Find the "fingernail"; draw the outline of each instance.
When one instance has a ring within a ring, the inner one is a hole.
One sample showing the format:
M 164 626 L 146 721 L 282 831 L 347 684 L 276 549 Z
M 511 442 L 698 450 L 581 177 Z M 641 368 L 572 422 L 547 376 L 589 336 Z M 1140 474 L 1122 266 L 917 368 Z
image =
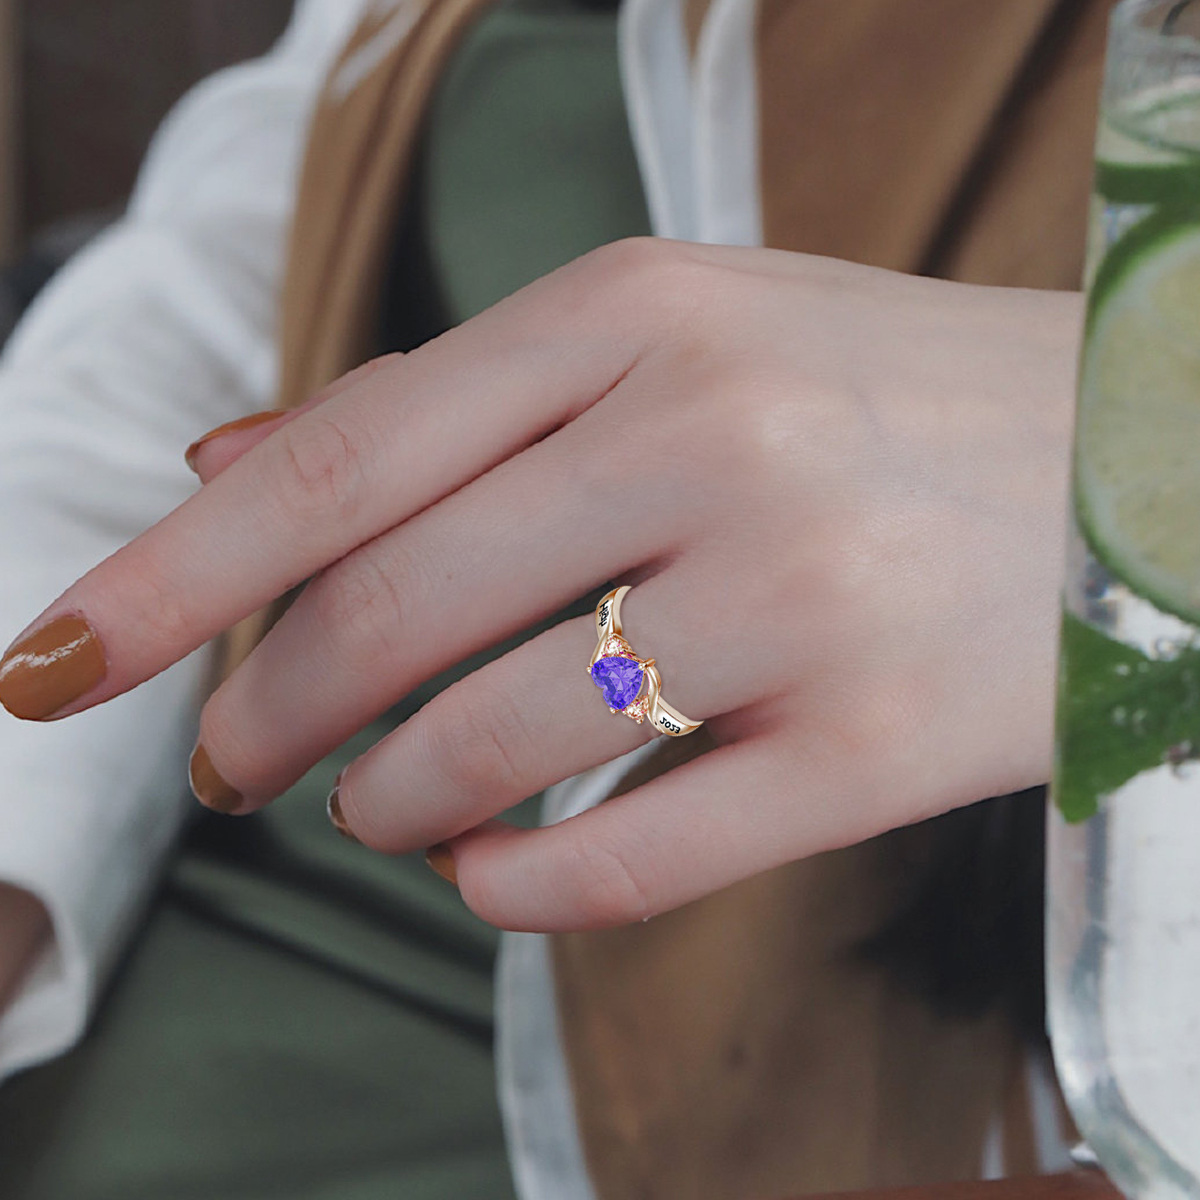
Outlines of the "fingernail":
M 243 803 L 243 796 L 222 778 L 215 768 L 208 753 L 202 744 L 197 744 L 189 762 L 189 779 L 194 794 L 208 808 L 227 815 L 235 813 Z
M 441 842 L 429 847 L 426 852 L 426 861 L 433 870 L 444 879 L 457 886 L 457 875 L 454 857 L 449 844 L 445 842 Z
M 72 615 L 57 618 L 11 647 L 0 661 L 0 703 L 15 717 L 32 720 L 44 720 L 91 690 L 105 678 L 106 664 L 103 648 L 94 630 L 83 617 Z
M 199 449 L 208 442 L 226 434 L 250 428 L 277 418 L 288 410 L 282 409 L 273 409 L 257 413 L 225 423 L 211 430 L 189 445 L 184 454 L 185 461 L 191 470 L 196 471 L 195 460 Z
M 328 797 L 326 807 L 329 819 L 338 833 L 350 841 L 358 844 L 359 840 L 354 834 L 349 827 L 342 812 L 340 802 L 340 784 L 343 773 L 339 772 L 334 784 L 333 788 Z

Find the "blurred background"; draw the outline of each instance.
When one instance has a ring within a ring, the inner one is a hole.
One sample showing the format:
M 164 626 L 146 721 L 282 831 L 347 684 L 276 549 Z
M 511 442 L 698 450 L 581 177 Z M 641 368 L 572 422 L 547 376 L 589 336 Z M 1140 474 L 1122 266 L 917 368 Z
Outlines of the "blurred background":
M 67 256 L 121 211 L 152 133 L 173 103 L 196 81 L 221 67 L 263 53 L 285 28 L 294 0 L 0 0 L 0 343 L 5 338 L 15 317 Z

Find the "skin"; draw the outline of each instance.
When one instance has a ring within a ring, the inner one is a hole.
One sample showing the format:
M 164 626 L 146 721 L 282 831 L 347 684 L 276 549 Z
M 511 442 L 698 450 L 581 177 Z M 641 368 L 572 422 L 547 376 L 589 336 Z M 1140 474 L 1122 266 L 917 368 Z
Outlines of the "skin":
M 204 706 L 199 737 L 215 768 L 253 811 L 424 679 L 564 607 L 606 581 L 635 584 L 622 613 L 633 649 L 658 661 L 666 699 L 712 732 L 716 749 L 595 810 L 548 830 L 517 831 L 489 820 L 522 797 L 644 743 L 647 729 L 609 712 L 584 670 L 596 641 L 591 617 L 566 620 L 452 686 L 349 767 L 340 783 L 341 813 L 361 842 L 391 854 L 448 841 L 463 897 L 480 916 L 507 929 L 564 930 L 610 926 L 656 914 L 759 871 L 1047 777 L 1051 756 L 1053 679 L 1075 364 L 1083 310 L 1080 296 L 950 284 L 790 253 L 633 240 L 583 257 L 417 351 L 360 367 L 295 414 L 207 441 L 195 456 L 205 486 L 183 506 L 71 587 L 29 629 L 67 613 L 83 614 L 101 637 L 108 665 L 104 681 L 56 716 L 89 707 L 133 687 L 300 581 L 316 577 L 266 639 Z
M 0 883 L 0 928 L 3 932 L 3 942 L 0 946 L 0 1011 L 11 1000 L 27 966 L 49 931 L 50 925 L 48 914 L 41 901 L 28 891 L 9 884 Z

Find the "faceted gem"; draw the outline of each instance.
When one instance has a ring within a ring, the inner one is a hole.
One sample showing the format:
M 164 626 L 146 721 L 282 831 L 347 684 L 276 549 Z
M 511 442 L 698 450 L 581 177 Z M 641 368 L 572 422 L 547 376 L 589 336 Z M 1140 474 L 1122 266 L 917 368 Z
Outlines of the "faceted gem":
M 633 701 L 641 688 L 644 672 L 640 663 L 635 659 L 619 656 L 600 658 L 591 668 L 591 675 L 597 686 L 601 688 L 606 702 L 611 709 L 622 710 Z

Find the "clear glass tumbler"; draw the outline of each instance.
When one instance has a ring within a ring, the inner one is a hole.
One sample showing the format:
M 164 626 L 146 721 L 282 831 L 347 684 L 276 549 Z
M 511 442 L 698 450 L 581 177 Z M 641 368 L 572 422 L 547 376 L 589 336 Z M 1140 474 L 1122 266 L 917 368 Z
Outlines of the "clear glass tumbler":
M 1061 644 L 1054 795 L 1049 817 L 1047 956 L 1049 1023 L 1059 1077 L 1080 1130 L 1115 1183 L 1131 1197 L 1200 1197 L 1200 430 L 1200 3 L 1123 0 L 1113 12 L 1098 134 L 1088 253 L 1088 313 L 1080 365 L 1070 539 Z

